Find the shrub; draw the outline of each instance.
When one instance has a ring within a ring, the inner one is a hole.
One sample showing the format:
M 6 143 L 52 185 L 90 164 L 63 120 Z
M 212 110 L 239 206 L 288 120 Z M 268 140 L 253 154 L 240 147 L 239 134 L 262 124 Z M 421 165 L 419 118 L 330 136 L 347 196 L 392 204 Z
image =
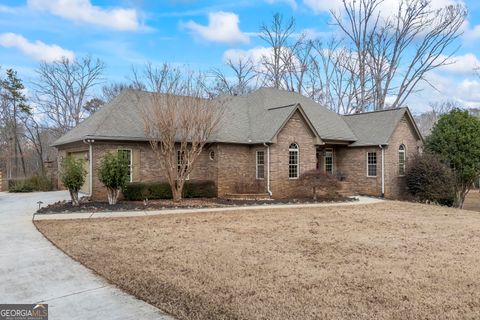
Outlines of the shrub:
M 426 201 L 430 201 L 439 204 L 453 206 L 455 194 L 454 185 L 454 177 L 451 170 L 437 158 L 439 157 L 429 153 L 425 153 L 414 156 L 413 161 L 411 161 L 405 176 L 408 190 L 416 199 L 423 202 Z
M 207 198 L 216 197 L 216 187 L 214 181 L 207 181 L 194 180 L 190 181 L 186 181 L 183 191 L 183 197 L 188 198 L 194 198 L 203 197 Z
M 119 193 L 121 189 L 125 188 L 128 178 L 129 168 L 127 159 L 119 153 L 112 153 L 108 152 L 103 158 L 101 162 L 100 166 L 98 170 L 99 180 L 107 187 L 107 191 L 108 201 L 110 205 L 116 204 L 118 199 Z
M 8 184 L 9 188 L 9 192 L 22 192 L 45 191 L 49 191 L 53 190 L 53 184 L 49 178 L 41 174 L 37 173 L 30 177 L 31 178 L 23 179 L 9 180 Z
M 148 199 L 169 199 L 173 198 L 172 192 L 170 184 L 166 183 L 154 183 L 150 185 L 149 185 L 147 189 L 148 195 L 149 195 Z
M 323 192 L 330 197 L 336 197 L 339 189 L 340 188 L 340 184 L 338 180 L 335 176 L 327 174 L 321 170 L 316 169 L 310 170 L 302 174 L 299 179 L 299 183 L 305 187 L 312 189 L 312 196 L 314 200 L 317 200 L 317 191 L 319 190 Z
M 455 189 L 455 206 L 462 208 L 466 195 L 475 181 L 477 180 L 480 174 L 480 118 L 470 115 L 467 111 L 456 109 L 442 116 L 434 126 L 432 131 L 426 142 L 426 149 L 436 154 L 453 169 L 454 179 L 452 183 Z
M 123 192 L 125 199 L 133 201 L 138 201 L 146 199 L 172 199 L 172 194 L 170 186 L 167 182 L 135 182 L 133 183 L 128 183 Z M 213 181 L 199 181 L 192 180 L 190 181 L 186 181 L 184 188 L 184 197 L 188 198 L 203 197 L 216 197 L 216 188 Z
M 65 187 L 68 189 L 72 200 L 72 205 L 77 206 L 79 205 L 78 200 L 78 193 L 80 189 L 85 182 L 86 173 L 87 173 L 83 166 L 83 161 L 80 159 L 76 159 L 72 155 L 68 155 L 63 159 L 60 174 L 60 179 Z
M 51 180 L 46 176 L 42 174 L 37 173 L 32 176 L 28 181 L 31 185 L 35 191 L 49 191 L 53 190 L 53 184 Z
M 33 186 L 30 184 L 28 180 L 10 180 L 9 183 L 9 192 L 16 193 L 20 193 L 33 192 L 34 190 Z

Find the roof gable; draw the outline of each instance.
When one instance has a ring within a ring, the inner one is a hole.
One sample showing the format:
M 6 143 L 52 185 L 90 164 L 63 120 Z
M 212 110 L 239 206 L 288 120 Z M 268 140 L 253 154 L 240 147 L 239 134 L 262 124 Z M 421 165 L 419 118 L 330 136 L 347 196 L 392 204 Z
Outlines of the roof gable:
M 358 140 L 351 144 L 352 147 L 360 146 L 383 145 L 387 145 L 396 128 L 397 128 L 402 118 L 406 115 L 413 126 L 419 139 L 423 141 L 423 138 L 419 131 L 413 118 L 408 108 L 404 107 L 404 108 L 391 109 L 373 112 L 362 113 L 349 115 L 343 117 L 355 134 Z
M 283 123 L 278 129 L 272 137 L 271 140 L 274 143 L 276 143 L 278 135 L 295 114 L 298 112 L 304 121 L 307 125 L 308 128 L 316 139 L 316 144 L 323 144 L 323 142 L 317 131 L 305 113 L 303 109 L 300 104 L 295 104 L 297 105 L 283 107 L 271 108 L 268 110 L 276 110 L 282 108 L 288 108 L 291 110 L 289 115 L 288 115 Z

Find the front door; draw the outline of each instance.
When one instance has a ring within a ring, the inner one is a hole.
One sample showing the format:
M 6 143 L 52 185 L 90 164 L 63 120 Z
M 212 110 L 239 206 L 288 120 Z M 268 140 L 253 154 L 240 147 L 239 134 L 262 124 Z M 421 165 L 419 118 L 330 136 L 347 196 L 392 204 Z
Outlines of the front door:
M 334 173 L 334 155 L 333 148 L 330 148 L 326 147 L 328 148 L 318 148 L 316 152 L 316 169 L 326 173 L 326 174 L 330 174 L 333 175 Z

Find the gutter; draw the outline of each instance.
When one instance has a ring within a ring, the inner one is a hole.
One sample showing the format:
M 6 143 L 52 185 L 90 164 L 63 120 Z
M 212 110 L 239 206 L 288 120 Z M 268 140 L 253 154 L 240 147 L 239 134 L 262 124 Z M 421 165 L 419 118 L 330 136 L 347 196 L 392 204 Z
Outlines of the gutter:
M 383 145 L 379 145 L 379 147 L 381 150 L 382 157 L 381 162 L 381 197 L 384 198 L 385 194 L 385 163 L 384 159 L 385 155 L 385 150 Z
M 267 149 L 267 191 L 270 197 L 271 195 L 272 197 L 272 192 L 270 188 L 270 148 L 268 144 L 266 143 L 264 143 L 264 145 Z
M 84 139 L 83 141 L 84 143 L 89 145 L 89 195 L 91 198 L 93 191 L 93 148 L 92 144 L 93 144 L 95 140 L 91 139 Z

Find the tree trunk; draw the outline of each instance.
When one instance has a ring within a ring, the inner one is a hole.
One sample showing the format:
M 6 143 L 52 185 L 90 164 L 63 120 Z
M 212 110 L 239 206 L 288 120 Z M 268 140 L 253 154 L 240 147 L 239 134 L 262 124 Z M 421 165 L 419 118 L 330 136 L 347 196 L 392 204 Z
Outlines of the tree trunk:
M 24 156 L 19 139 L 17 137 L 17 144 L 20 155 L 21 162 L 22 166 L 23 173 L 23 177 L 26 177 L 26 168 Z
M 467 192 L 468 194 L 469 188 L 462 186 L 455 192 L 455 197 L 454 206 L 458 208 L 463 209 L 465 199 Z
M 182 199 L 182 189 L 184 188 L 179 188 L 179 186 L 175 186 L 177 187 L 172 188 L 172 194 L 174 203 L 175 202 L 180 202 Z
M 119 190 L 118 189 L 108 188 L 107 190 L 107 194 L 109 205 L 113 205 L 117 203 L 119 194 Z
M 79 206 L 78 195 L 78 191 L 70 190 L 69 191 L 71 198 L 73 207 L 74 206 Z

